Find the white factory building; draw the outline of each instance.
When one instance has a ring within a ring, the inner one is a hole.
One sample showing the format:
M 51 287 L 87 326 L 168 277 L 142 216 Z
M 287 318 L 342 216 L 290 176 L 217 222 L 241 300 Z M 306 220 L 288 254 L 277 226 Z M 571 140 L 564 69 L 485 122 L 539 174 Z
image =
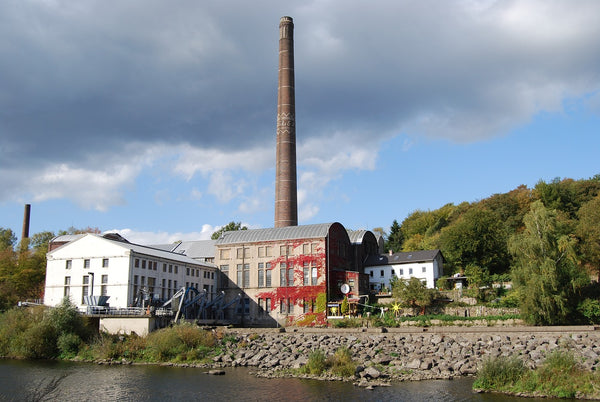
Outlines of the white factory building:
M 57 306 L 66 295 L 79 308 L 86 307 L 86 296 L 108 296 L 109 307 L 124 308 L 132 306 L 141 295 L 165 301 L 171 298 L 173 294 L 184 286 L 204 290 L 210 295 L 216 292 L 218 276 L 215 265 L 204 260 L 197 260 L 180 252 L 170 250 L 166 247 L 152 247 L 133 244 L 116 234 L 97 235 L 89 234 L 60 236 L 51 241 L 47 258 L 47 264 L 44 305 Z M 175 244 L 172 249 L 176 249 L 179 244 Z

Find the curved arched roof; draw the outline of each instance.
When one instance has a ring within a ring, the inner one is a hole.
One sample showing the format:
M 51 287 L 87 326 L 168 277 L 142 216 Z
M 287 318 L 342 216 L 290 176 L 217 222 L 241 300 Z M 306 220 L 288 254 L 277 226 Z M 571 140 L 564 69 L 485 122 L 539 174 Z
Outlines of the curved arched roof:
M 341 223 L 333 223 L 317 224 L 297 226 L 291 226 L 278 228 L 258 229 L 224 232 L 220 238 L 216 241 L 216 245 L 232 244 L 253 243 L 267 241 L 274 241 L 300 239 L 319 238 L 323 238 L 327 236 L 332 225 L 339 225 L 343 227 Z

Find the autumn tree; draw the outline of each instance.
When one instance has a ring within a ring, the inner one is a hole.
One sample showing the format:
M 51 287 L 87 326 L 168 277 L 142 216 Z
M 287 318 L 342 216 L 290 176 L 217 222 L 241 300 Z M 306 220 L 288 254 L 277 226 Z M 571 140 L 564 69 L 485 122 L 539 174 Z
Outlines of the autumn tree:
M 247 226 L 242 226 L 241 222 L 236 222 L 232 221 L 226 225 L 221 227 L 211 235 L 211 240 L 215 240 L 219 239 L 221 235 L 225 232 L 229 231 L 246 230 L 248 229 Z
M 578 267 L 574 251 L 575 239 L 571 234 L 570 221 L 555 210 L 546 208 L 541 201 L 536 201 L 531 206 L 530 212 L 524 217 L 525 228 L 523 232 L 515 234 L 510 238 L 509 249 L 514 258 L 512 273 L 513 283 L 519 297 L 519 304 L 523 318 L 530 324 L 541 325 L 553 325 L 569 323 L 572 319 L 581 296 L 580 291 L 589 281 L 584 271 Z

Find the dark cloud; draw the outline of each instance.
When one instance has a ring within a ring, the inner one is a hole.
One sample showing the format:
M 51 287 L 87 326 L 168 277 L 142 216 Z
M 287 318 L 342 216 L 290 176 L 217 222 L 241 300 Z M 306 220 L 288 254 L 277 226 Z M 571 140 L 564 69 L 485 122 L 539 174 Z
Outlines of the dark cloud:
M 535 2 L 454 1 L 449 3 L 380 1 L 366 3 L 357 1 L 310 2 L 288 8 L 277 1 L 254 2 L 140 1 L 22 1 L 0 1 L 0 129 L 1 133 L 0 162 L 6 173 L 26 165 L 42 167 L 50 163 L 100 164 L 94 154 L 112 155 L 131 151 L 129 144 L 189 144 L 194 147 L 233 151 L 271 142 L 275 129 L 278 21 L 282 15 L 293 15 L 296 25 L 296 74 L 298 129 L 305 138 L 347 131 L 377 139 L 402 131 L 467 141 L 490 137 L 522 123 L 541 110 L 559 108 L 564 96 L 579 96 L 599 89 L 600 53 L 596 44 L 600 27 L 593 19 L 600 14 L 600 3 L 594 1 L 573 3 L 567 1 Z

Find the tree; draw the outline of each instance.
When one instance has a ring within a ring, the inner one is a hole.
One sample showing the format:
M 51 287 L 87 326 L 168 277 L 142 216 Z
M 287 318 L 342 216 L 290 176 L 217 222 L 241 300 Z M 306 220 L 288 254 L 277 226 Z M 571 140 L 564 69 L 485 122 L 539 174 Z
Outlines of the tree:
M 347 296 L 345 296 L 343 300 L 340 308 L 342 316 L 343 315 L 347 315 L 349 311 L 349 302 Z
M 600 283 L 600 196 L 597 197 L 582 205 L 578 212 L 579 221 L 576 229 L 576 233 L 580 241 L 581 258 L 583 263 L 589 267 L 591 271 L 595 273 Z
M 408 281 L 397 279 L 399 278 L 394 278 L 395 280 L 391 281 L 392 291 L 393 297 L 400 300 L 413 308 L 418 307 L 420 308 L 420 314 L 425 314 L 426 307 L 432 305 L 437 293 L 434 289 L 427 288 L 425 284 L 415 277 L 411 277 Z
M 30 239 L 30 246 L 35 250 L 43 250 L 45 254 L 46 251 L 47 253 L 48 245 L 51 239 L 55 237 L 55 235 L 53 232 L 45 231 L 38 233 L 34 234 Z
M 59 235 L 65 235 L 80 234 L 91 233 L 96 234 L 100 234 L 103 232 L 97 227 L 91 227 L 89 226 L 85 228 L 76 228 L 72 226 L 65 230 L 60 230 L 58 234 Z
M 486 289 L 490 286 L 492 282 L 489 273 L 484 269 L 477 265 L 473 264 L 469 264 L 465 269 L 465 274 L 467 278 L 468 284 L 470 288 L 474 288 L 476 291 L 476 296 L 477 300 L 481 302 L 485 300 Z
M 249 229 L 245 226 L 242 226 L 241 222 L 236 222 L 232 221 L 226 225 L 221 227 L 211 235 L 211 240 L 215 240 L 219 239 L 221 235 L 225 232 L 230 231 L 245 230 Z
M 469 209 L 452 224 L 442 230 L 440 240 L 441 248 L 450 268 L 454 268 L 454 272 L 471 264 L 480 266 L 491 274 L 505 272 L 509 269 L 510 261 L 507 249 L 507 232 L 505 226 L 496 213 L 484 207 L 478 206 Z
M 398 252 L 402 250 L 402 244 L 404 240 L 404 237 L 400 226 L 396 220 L 394 220 L 390 229 L 390 233 L 387 240 L 386 249 L 394 252 Z
M 580 291 L 589 281 L 588 277 L 578 265 L 574 253 L 575 238 L 571 235 L 570 222 L 555 210 L 546 209 L 541 201 L 536 201 L 531 206 L 530 212 L 524 217 L 525 228 L 523 232 L 513 235 L 509 242 L 509 249 L 514 258 L 512 272 L 513 284 L 519 296 L 519 304 L 523 318 L 530 324 L 541 325 L 556 325 L 570 322 L 581 297 Z
M 0 227 L 0 250 L 4 250 L 10 248 L 14 248 L 17 239 L 15 235 L 11 229 L 7 229 L 3 228 Z

